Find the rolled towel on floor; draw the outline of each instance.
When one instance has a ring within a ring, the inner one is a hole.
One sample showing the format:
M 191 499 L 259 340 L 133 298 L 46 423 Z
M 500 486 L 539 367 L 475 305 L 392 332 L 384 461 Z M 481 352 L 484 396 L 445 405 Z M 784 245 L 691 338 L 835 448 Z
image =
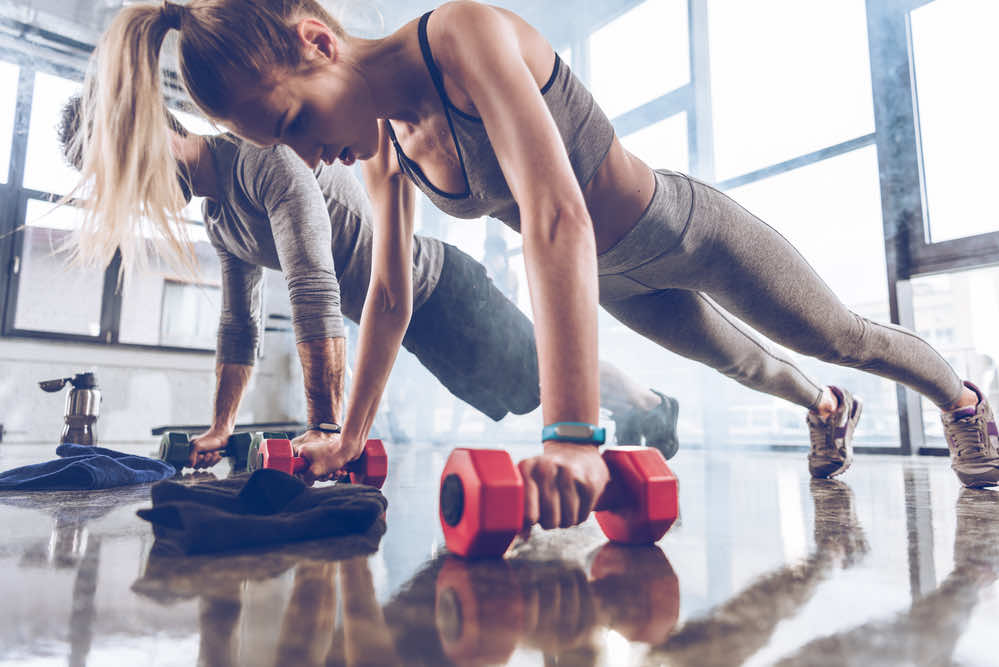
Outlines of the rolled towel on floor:
M 338 484 L 311 488 L 298 478 L 276 470 L 262 469 L 251 475 L 191 485 L 167 481 L 156 484 L 152 489 L 153 508 L 138 510 L 138 516 L 152 523 L 159 553 L 198 554 L 363 533 L 385 512 L 387 501 L 378 489 L 362 485 Z
M 0 473 L 0 490 L 52 491 L 59 490 L 93 490 L 160 481 L 173 476 L 176 472 L 172 466 L 161 461 L 141 456 L 128 454 L 100 447 L 71 444 L 62 444 L 55 450 L 60 459 L 24 466 Z

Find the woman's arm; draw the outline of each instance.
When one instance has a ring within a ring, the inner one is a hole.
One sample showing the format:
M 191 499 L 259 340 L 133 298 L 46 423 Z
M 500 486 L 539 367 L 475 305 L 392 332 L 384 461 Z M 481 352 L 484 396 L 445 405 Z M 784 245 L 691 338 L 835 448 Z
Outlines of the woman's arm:
M 519 205 L 527 271 L 536 330 L 544 423 L 573 421 L 597 424 L 599 414 L 599 393 L 597 343 L 597 270 L 594 234 L 591 219 L 558 130 L 523 55 L 521 37 L 513 17 L 495 8 L 471 2 L 454 2 L 437 9 L 428 27 L 432 48 L 446 77 L 450 77 L 470 98 L 482 120 L 510 188 Z M 543 456 L 520 463 L 525 477 L 534 480 L 525 486 L 528 518 L 548 527 L 573 525 L 586 518 L 607 480 L 607 470 L 593 446 L 548 442 Z
M 343 320 L 340 309 L 340 289 L 333 260 L 331 219 L 326 199 L 313 173 L 289 147 L 256 148 L 243 144 L 236 168 L 249 198 L 266 214 L 283 275 L 287 283 L 298 353 L 302 368 L 309 423 L 341 423 L 346 356 Z M 308 430 L 293 441 L 296 451 L 311 461 L 317 458 L 316 452 L 337 451 L 341 445 L 340 435 L 316 430 Z
M 381 396 L 411 317 L 412 309 L 412 275 L 414 196 L 413 186 L 401 172 L 385 126 L 386 121 L 380 121 L 380 146 L 378 154 L 362 163 L 365 185 L 372 199 L 374 223 L 371 278 L 361 318 L 358 351 L 351 394 L 343 427 L 343 460 L 327 461 L 334 471 L 360 454 L 375 416 Z

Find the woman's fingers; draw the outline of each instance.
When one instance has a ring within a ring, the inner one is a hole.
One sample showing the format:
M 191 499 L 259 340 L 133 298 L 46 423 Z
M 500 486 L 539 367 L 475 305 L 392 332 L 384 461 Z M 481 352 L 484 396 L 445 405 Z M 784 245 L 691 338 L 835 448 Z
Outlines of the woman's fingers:
M 549 454 L 525 459 L 518 464 L 524 484 L 524 533 L 528 532 L 530 526 L 536 523 L 547 529 L 573 526 L 585 521 L 606 481 L 606 468 L 594 447 L 593 452 L 579 450 L 584 459 Z

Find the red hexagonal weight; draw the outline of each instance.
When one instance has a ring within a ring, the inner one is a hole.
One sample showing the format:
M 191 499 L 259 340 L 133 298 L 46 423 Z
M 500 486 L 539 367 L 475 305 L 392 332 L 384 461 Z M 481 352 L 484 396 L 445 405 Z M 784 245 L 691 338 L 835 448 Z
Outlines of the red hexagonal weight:
M 347 465 L 345 469 L 350 473 L 350 482 L 357 484 L 363 484 L 377 488 L 381 488 L 387 476 L 387 456 L 384 444 L 381 439 L 369 439 L 366 443 L 364 450 L 359 458 Z
M 611 541 L 628 544 L 650 544 L 659 540 L 675 521 L 678 515 L 678 487 L 676 478 L 657 449 L 649 447 L 618 447 L 605 449 L 602 456 L 610 471 L 610 481 L 596 507 L 596 518 L 603 532 Z
M 269 439 L 262 442 L 258 450 L 258 456 L 260 457 L 259 468 L 263 468 L 280 470 L 289 474 L 294 474 L 300 470 L 303 463 L 302 459 L 295 457 L 290 440 L 284 439 Z
M 507 452 L 499 450 L 457 448 L 451 453 L 441 476 L 440 509 L 439 514 L 447 546 L 451 552 L 465 557 L 500 556 L 504 553 L 523 526 L 524 488 L 520 473 Z

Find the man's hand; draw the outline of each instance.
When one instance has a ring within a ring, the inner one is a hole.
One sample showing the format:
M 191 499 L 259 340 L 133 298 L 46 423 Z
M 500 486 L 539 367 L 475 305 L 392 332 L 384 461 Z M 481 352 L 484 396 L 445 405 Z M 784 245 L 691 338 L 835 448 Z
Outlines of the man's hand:
M 222 459 L 222 453 L 232 432 L 210 429 L 209 430 L 191 439 L 191 446 L 188 464 L 192 468 L 207 468 L 215 465 Z
M 308 431 L 293 440 L 292 445 L 297 456 L 305 457 L 309 465 L 302 474 L 307 484 L 311 484 L 317 481 L 326 481 L 334 478 L 339 471 L 348 463 L 360 457 L 363 450 L 363 445 L 355 447 L 341 437 L 341 434 L 318 431 Z
M 569 527 L 585 521 L 610 478 L 609 472 L 596 446 L 552 441 L 544 443 L 544 451 L 542 455 L 520 461 L 518 466 L 524 481 L 525 501 L 525 532 L 536 522 L 544 528 Z

